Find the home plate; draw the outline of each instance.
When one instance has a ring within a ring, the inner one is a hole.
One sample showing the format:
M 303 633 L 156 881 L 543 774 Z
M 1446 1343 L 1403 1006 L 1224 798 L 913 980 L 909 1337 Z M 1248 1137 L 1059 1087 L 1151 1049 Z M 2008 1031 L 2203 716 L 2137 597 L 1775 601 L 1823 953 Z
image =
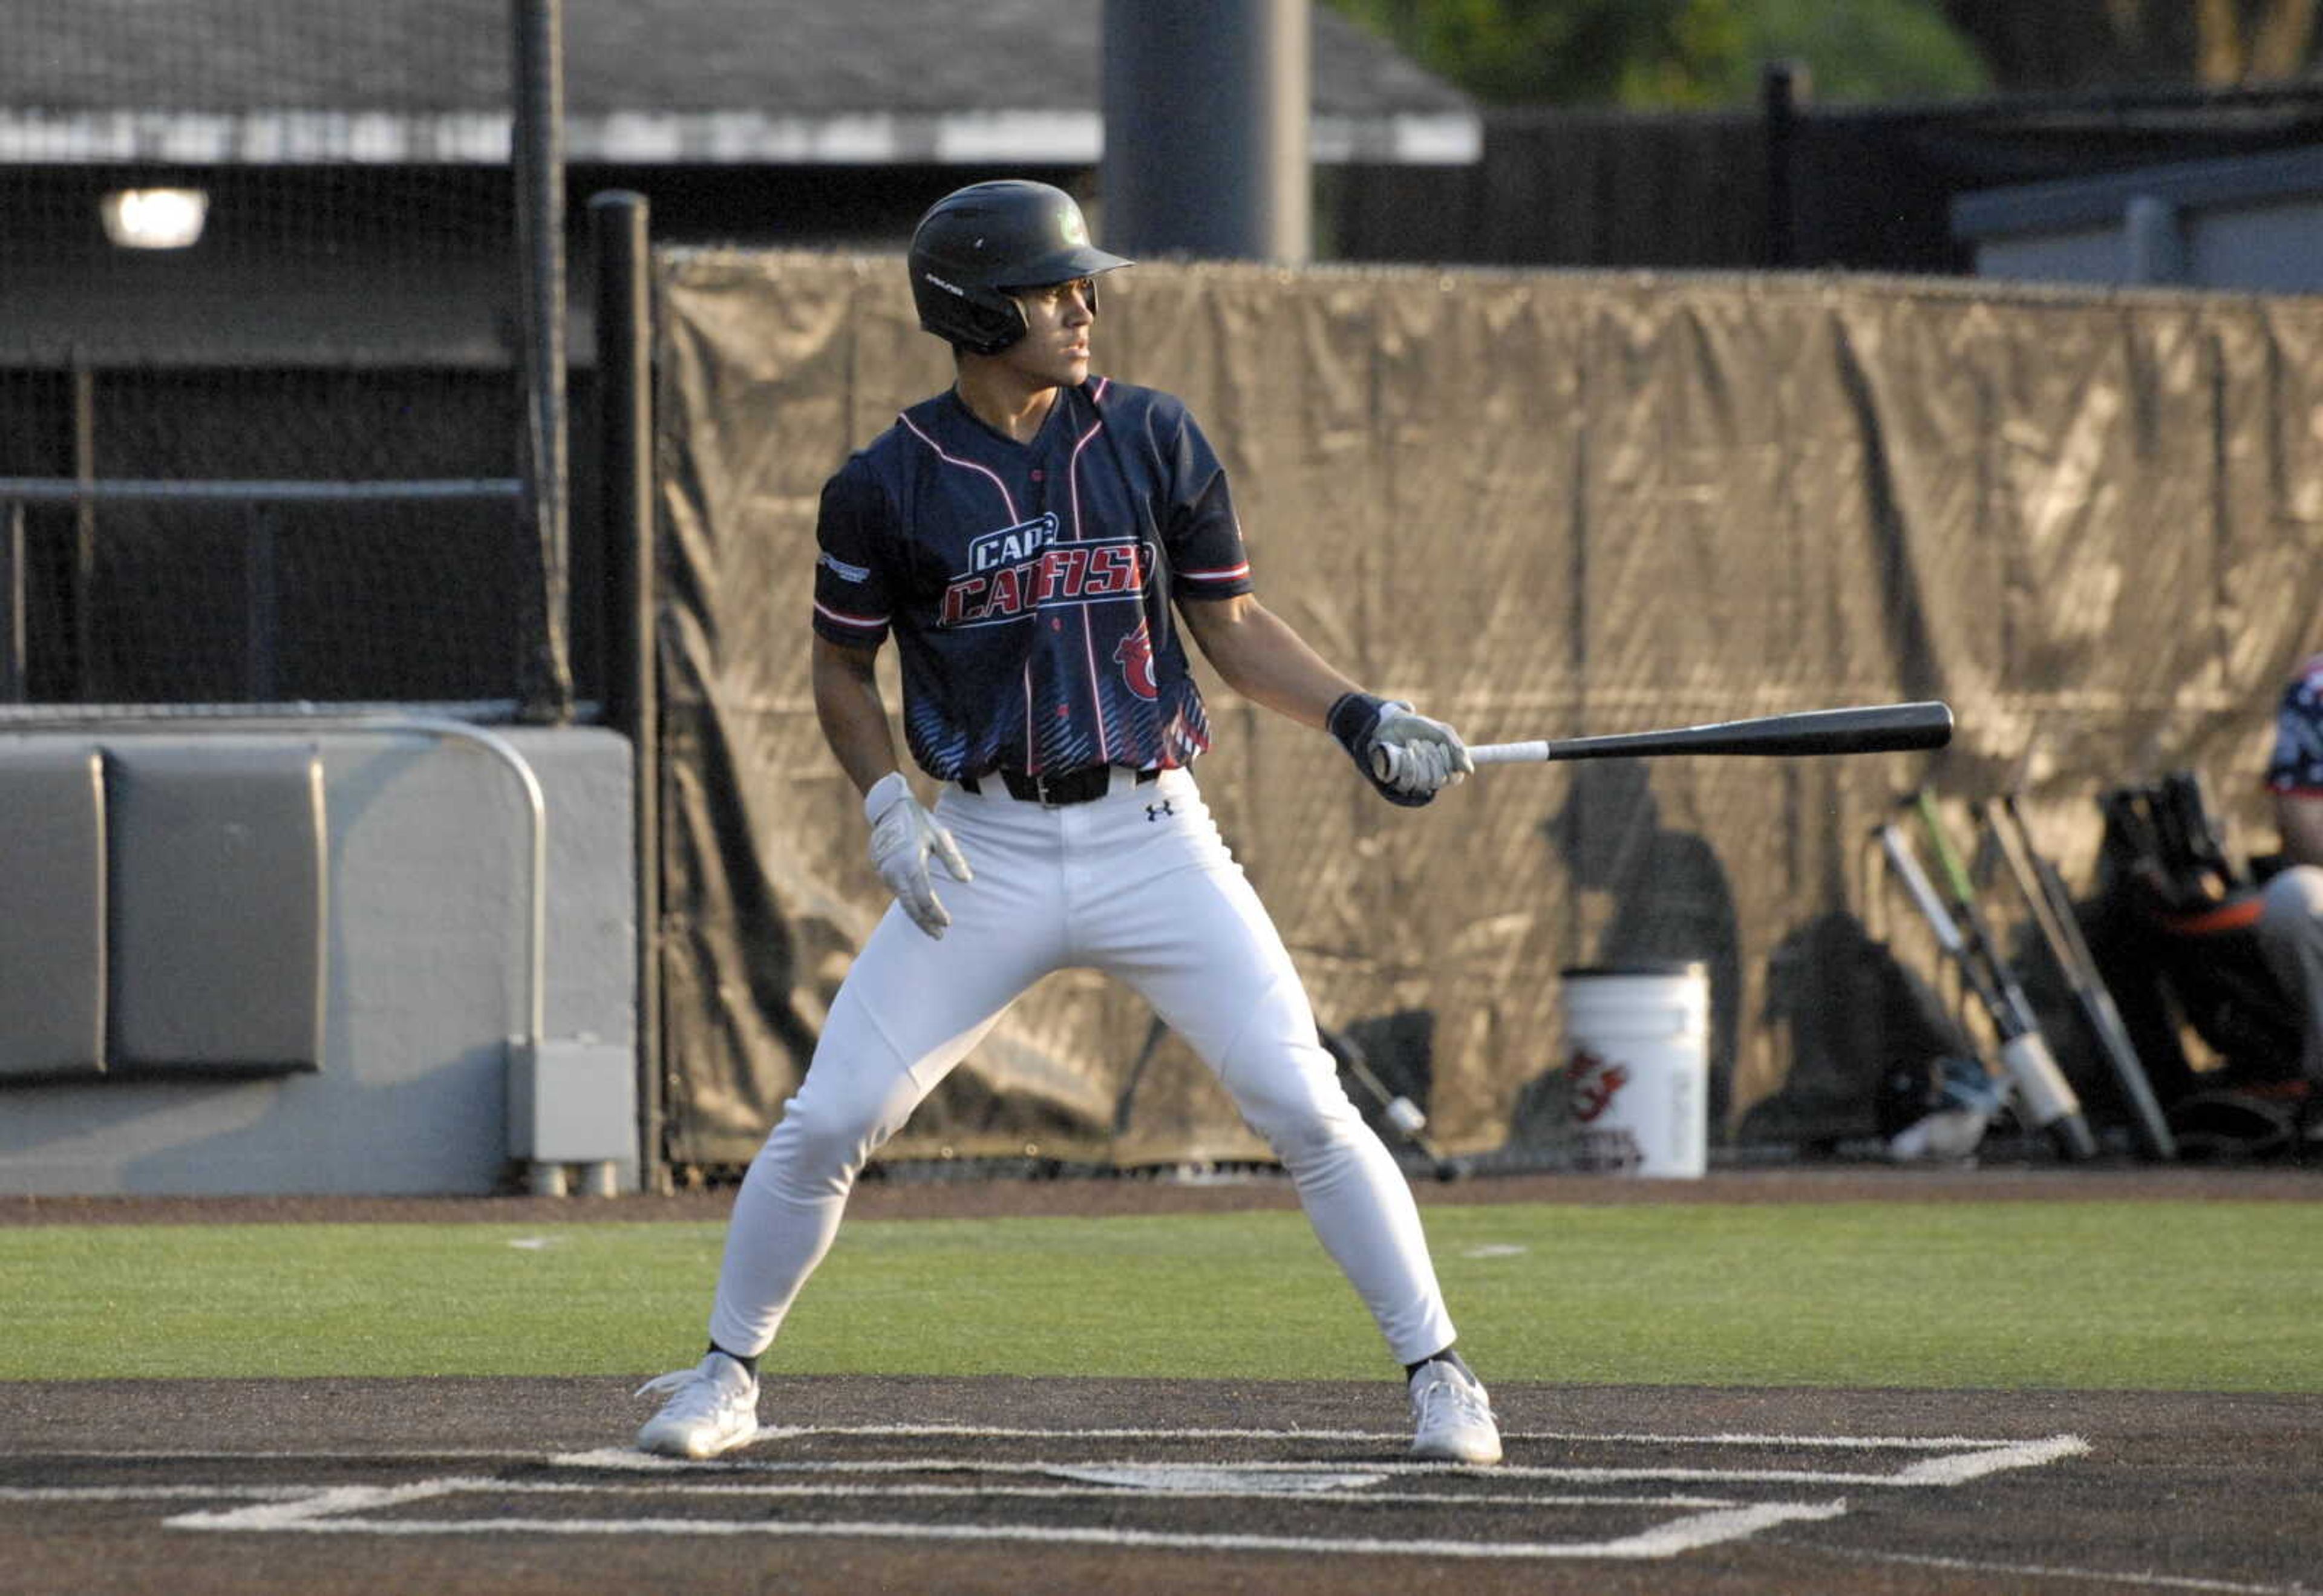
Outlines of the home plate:
M 1086 1482 L 1160 1492 L 1269 1495 L 1312 1494 L 1365 1489 L 1383 1482 L 1388 1476 L 1377 1473 L 1302 1472 L 1295 1472 L 1218 1466 L 1112 1464 L 1086 1467 L 1052 1465 L 1040 1471 L 1051 1476 Z

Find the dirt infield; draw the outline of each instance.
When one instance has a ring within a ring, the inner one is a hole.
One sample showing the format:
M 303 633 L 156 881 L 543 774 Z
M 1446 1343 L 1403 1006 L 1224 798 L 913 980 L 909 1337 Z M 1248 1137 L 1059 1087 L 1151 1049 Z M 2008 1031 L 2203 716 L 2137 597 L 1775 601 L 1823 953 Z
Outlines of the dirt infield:
M 1496 1386 L 1509 1465 L 1489 1472 L 1406 1464 L 1400 1394 L 1392 1384 L 884 1379 L 769 1380 L 758 1443 L 711 1465 L 664 1465 L 626 1448 L 645 1408 L 621 1380 L 481 1380 L 0 1383 L 0 1593 L 491 1591 L 527 1596 L 609 1591 L 1068 1593 L 1359 1592 L 1838 1592 L 2210 1591 L 2279 1596 L 2323 1589 L 2323 1399 L 2135 1393 L 1845 1391 Z M 2318 1200 L 2323 1180 L 2302 1169 L 2025 1169 L 1933 1171 L 1832 1169 L 1732 1171 L 1679 1184 L 1550 1175 L 1421 1188 L 1422 1202 L 1781 1202 L 2053 1198 Z M 347 1221 L 651 1221 L 721 1219 L 728 1191 L 662 1199 L 0 1199 L 0 1225 Z M 1290 1206 L 1288 1187 L 1263 1179 L 1209 1183 L 870 1181 L 858 1195 L 858 1218 Z
M 1495 1392 L 1509 1436 L 1509 1466 L 1482 1472 L 1404 1463 L 1399 1395 L 1391 1384 L 844 1379 L 769 1381 L 759 1442 L 713 1464 L 663 1464 L 625 1449 L 641 1410 L 621 1382 L 594 1380 L 106 1382 L 0 1386 L 0 1589 L 15 1593 L 493 1591 L 511 1596 L 607 1591 L 1073 1593 L 1245 1592 L 1827 1592 L 2221 1591 L 2289 1596 L 2323 1567 L 2323 1399 L 2192 1396 L 1511 1387 Z

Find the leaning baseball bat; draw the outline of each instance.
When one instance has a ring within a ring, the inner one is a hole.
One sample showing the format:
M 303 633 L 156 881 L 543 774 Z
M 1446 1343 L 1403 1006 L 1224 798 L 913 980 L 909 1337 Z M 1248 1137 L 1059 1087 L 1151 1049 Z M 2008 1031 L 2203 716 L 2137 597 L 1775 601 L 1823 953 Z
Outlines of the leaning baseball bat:
M 1327 1052 L 1380 1105 L 1383 1120 L 1428 1160 L 1437 1181 L 1456 1181 L 1469 1172 L 1464 1160 L 1447 1156 L 1425 1134 L 1428 1117 L 1409 1097 L 1392 1092 L 1371 1067 L 1364 1050 L 1353 1038 L 1318 1024 L 1318 1037 Z
M 1879 827 L 1878 836 L 1895 872 L 1937 939 L 1993 1022 L 2000 1039 L 1999 1059 L 2017 1095 L 2021 1118 L 2056 1139 L 2069 1156 L 2081 1159 L 2098 1151 L 2080 1113 L 2079 1102 L 2037 1030 L 2024 1029 L 2019 1010 L 2010 1002 L 1986 949 L 1971 940 L 1973 927 L 1964 927 L 1940 896 L 1903 832 L 1892 823 Z
M 1999 940 L 1978 902 L 1972 880 L 1950 836 L 1933 792 L 1924 787 L 1913 801 L 1950 892 L 1970 953 L 1985 966 L 2004 1005 L 1992 1015 L 2003 1040 L 2002 1057 L 2026 1088 L 2039 1125 L 2049 1132 L 2070 1159 L 2095 1157 L 2099 1150 L 2078 1097 L 2051 1052 L 2027 995 L 2002 957 Z
M 1835 755 L 1934 748 L 1948 744 L 1954 721 L 1948 704 L 1929 701 L 1796 712 L 1683 727 L 1561 739 L 1473 745 L 1467 750 L 1475 765 L 1568 761 L 1581 759 L 1695 755 L 1775 757 Z M 1380 744 L 1372 750 L 1373 769 L 1381 781 L 1392 781 L 1400 763 L 1400 749 Z
M 2152 1157 L 2167 1161 L 2177 1158 L 2175 1139 L 2116 1004 L 2081 930 L 2071 898 L 2052 865 L 2034 848 L 2013 795 L 2005 795 L 1997 804 L 1982 808 L 1983 818 L 2053 960 L 2069 983 L 2086 1024 L 2109 1065 L 2131 1109 L 2142 1143 Z

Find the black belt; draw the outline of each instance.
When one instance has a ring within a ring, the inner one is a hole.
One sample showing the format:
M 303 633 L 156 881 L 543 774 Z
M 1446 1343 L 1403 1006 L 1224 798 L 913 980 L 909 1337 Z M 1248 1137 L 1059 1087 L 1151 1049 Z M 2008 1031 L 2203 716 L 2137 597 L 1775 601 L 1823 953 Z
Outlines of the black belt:
M 1060 774 L 1030 774 L 1005 767 L 996 771 L 1009 796 L 1019 801 L 1038 803 L 1051 807 L 1088 803 L 1105 796 L 1109 790 L 1114 766 L 1098 766 Z M 1154 769 L 1137 769 L 1134 774 L 1136 784 L 1154 782 L 1160 772 Z M 981 793 L 978 777 L 962 776 L 957 784 L 970 793 Z

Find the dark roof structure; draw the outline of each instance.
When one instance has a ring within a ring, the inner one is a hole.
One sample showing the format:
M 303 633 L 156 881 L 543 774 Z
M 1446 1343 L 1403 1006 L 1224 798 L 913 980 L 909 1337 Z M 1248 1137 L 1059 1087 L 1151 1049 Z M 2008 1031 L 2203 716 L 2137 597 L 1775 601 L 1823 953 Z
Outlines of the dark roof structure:
M 984 0 L 971 7 L 911 0 L 565 0 L 564 21 L 569 158 L 620 165 L 1095 164 L 1101 153 L 1101 6 L 1097 0 Z M 16 0 L 0 18 L 0 161 L 220 164 L 486 162 L 508 158 L 510 0 Z M 1311 8 L 1311 154 L 1318 163 L 1459 164 L 1477 158 L 1482 127 L 1474 103 L 1318 2 Z

